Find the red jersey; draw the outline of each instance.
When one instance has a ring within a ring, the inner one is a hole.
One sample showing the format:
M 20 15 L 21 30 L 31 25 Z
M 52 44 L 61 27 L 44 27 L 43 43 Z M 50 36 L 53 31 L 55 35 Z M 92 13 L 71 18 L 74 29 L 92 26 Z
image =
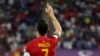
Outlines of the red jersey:
M 56 35 L 52 36 L 48 38 L 49 37 L 43 37 L 45 36 L 38 37 L 35 39 L 27 43 L 26 47 L 25 48 L 25 52 L 27 52 L 31 55 L 29 56 L 54 56 L 55 50 L 55 48 L 58 42 L 58 38 L 57 38 L 54 36 Z

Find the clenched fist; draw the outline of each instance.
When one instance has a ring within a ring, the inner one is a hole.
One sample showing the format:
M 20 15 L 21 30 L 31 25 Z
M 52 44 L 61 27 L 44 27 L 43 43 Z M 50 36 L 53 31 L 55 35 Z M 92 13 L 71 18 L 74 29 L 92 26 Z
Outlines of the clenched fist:
M 54 15 L 52 6 L 48 3 L 47 4 L 45 10 L 48 15 L 50 16 Z

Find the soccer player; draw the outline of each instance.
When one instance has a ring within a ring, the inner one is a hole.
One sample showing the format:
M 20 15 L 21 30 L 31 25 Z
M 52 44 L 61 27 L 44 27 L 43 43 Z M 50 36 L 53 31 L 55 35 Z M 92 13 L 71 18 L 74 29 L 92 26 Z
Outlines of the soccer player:
M 54 17 L 53 9 L 48 3 L 47 6 L 45 10 L 48 15 L 49 15 L 55 29 L 54 33 L 51 37 L 47 37 L 48 27 L 48 26 L 44 20 L 40 20 L 37 27 L 37 37 L 33 40 L 32 40 L 26 44 L 25 49 L 24 47 L 24 52 L 23 56 L 54 56 L 55 52 L 55 49 L 58 42 L 58 38 L 61 34 L 62 30 L 60 25 L 55 16 Z

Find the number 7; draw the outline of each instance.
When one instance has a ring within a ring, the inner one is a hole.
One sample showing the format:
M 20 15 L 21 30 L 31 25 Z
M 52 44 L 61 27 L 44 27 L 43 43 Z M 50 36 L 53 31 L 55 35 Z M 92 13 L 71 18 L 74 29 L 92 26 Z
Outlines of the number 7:
M 48 49 L 42 49 L 43 52 L 45 52 L 45 56 L 48 56 Z

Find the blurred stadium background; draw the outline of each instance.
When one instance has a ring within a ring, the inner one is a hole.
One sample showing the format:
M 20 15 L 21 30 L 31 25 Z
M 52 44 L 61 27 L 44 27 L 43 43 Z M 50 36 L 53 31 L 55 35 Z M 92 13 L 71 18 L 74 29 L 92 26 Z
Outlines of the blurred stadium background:
M 57 47 L 57 49 L 56 56 L 90 56 L 100 56 L 100 0 L 53 0 L 53 4 L 54 10 L 55 15 L 59 21 L 63 29 L 62 35 L 60 39 L 60 41 Z M 0 56 L 22 56 L 23 53 L 23 49 L 26 43 L 30 40 L 34 38 L 36 34 L 35 30 L 37 22 L 41 19 L 43 15 L 42 14 L 44 6 L 44 0 L 0 0 Z

